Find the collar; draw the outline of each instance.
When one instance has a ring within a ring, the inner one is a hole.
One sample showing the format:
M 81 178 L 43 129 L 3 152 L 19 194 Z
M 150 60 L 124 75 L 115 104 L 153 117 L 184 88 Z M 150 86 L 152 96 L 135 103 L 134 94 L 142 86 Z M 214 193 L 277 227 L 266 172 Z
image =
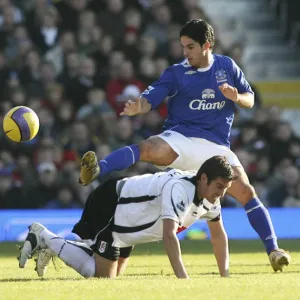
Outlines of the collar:
M 211 58 L 210 62 L 208 66 L 204 68 L 197 68 L 197 71 L 200 72 L 205 72 L 209 70 L 213 65 L 215 60 L 213 55 L 211 53 Z M 192 67 L 189 62 L 187 58 L 184 62 L 185 65 L 191 67 Z
M 198 68 L 197 71 L 200 72 L 205 72 L 209 70 L 212 66 L 214 62 L 214 58 L 215 57 L 211 56 L 211 60 L 209 66 L 208 66 L 204 68 Z

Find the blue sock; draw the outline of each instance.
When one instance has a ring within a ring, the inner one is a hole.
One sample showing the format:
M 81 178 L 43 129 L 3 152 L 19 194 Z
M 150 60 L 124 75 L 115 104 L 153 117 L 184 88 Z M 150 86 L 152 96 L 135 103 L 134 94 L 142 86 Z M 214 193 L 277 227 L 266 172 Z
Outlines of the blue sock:
M 139 145 L 133 145 L 127 146 L 116 150 L 111 153 L 102 160 L 99 161 L 100 171 L 100 177 L 101 177 L 107 174 L 114 171 L 123 170 L 129 167 L 135 163 L 140 159 L 140 150 L 138 146 Z
M 244 207 L 246 212 L 250 223 L 253 228 L 258 234 L 264 244 L 267 253 L 270 254 L 273 250 L 278 249 L 277 239 L 270 216 L 268 211 L 261 202 L 258 198 L 252 198 Z

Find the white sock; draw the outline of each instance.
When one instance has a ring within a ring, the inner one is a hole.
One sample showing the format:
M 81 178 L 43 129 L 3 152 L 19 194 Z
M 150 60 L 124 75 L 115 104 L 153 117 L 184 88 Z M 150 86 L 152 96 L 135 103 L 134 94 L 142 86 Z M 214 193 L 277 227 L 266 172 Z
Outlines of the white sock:
M 42 231 L 40 235 L 45 245 L 58 255 L 59 258 L 68 266 L 72 268 L 85 277 L 93 277 L 95 274 L 96 265 L 93 250 L 91 249 L 84 243 L 65 240 L 57 236 L 53 233 L 46 229 L 47 230 Z

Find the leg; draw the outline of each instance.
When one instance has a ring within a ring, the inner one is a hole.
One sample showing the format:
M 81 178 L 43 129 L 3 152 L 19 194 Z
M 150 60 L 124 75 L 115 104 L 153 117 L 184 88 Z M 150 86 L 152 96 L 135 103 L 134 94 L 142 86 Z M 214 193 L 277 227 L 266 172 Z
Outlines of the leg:
M 95 253 L 96 263 L 96 268 L 95 277 L 100 278 L 108 278 L 112 279 L 116 277 L 117 275 L 117 273 L 118 261 L 113 261 L 109 259 L 103 257 Z
M 234 167 L 235 172 L 240 176 L 237 181 L 233 182 L 232 186 L 227 191 L 231 196 L 235 198 L 243 205 L 248 217 L 250 223 L 253 228 L 258 234 L 264 244 L 266 251 L 269 256 L 272 266 L 275 271 L 282 270 L 282 266 L 288 264 L 290 259 L 288 254 L 284 252 L 280 249 L 278 249 L 277 239 L 270 216 L 268 211 L 261 202 L 257 196 L 254 188 L 250 185 L 249 180 L 243 168 L 241 167 Z M 280 262 L 272 262 L 275 251 L 277 254 L 280 252 L 279 257 L 275 256 L 280 260 L 284 255 L 285 259 Z
M 117 272 L 117 276 L 122 275 L 124 273 L 128 263 L 129 259 L 129 257 L 125 258 L 121 257 L 119 257 L 118 261 Z
M 133 248 L 134 247 L 127 247 L 125 248 L 120 248 L 120 255 L 118 261 L 117 276 L 118 276 L 124 273 L 128 263 L 131 252 Z
M 148 162 L 159 166 L 167 166 L 171 164 L 175 161 L 178 156 L 178 155 L 171 147 L 168 143 L 159 137 L 154 136 L 144 141 L 143 141 L 139 144 L 140 152 L 140 160 L 144 162 Z
M 96 253 L 84 243 L 65 240 L 57 236 L 42 225 L 38 223 L 34 223 L 30 226 L 30 230 L 25 242 L 19 258 L 19 267 L 24 268 L 28 260 L 36 251 L 40 251 L 37 261 L 38 276 L 42 277 L 45 272 L 41 264 L 45 264 L 45 260 L 43 257 L 46 251 L 44 250 L 51 250 L 50 256 L 47 259 L 47 265 L 50 260 L 52 255 L 56 255 L 68 266 L 72 268 L 84 277 L 87 278 L 91 277 L 106 278 L 116 278 L 117 273 L 119 249 L 111 246 L 107 243 L 99 240 L 100 248 L 95 247 Z M 99 253 L 100 251 L 104 253 Z
M 83 243 L 65 240 L 57 236 L 42 225 L 38 223 L 33 223 L 30 227 L 29 233 L 20 254 L 19 261 L 19 267 L 24 268 L 29 258 L 37 251 L 39 251 L 39 255 L 37 263 L 41 262 L 44 263 L 44 258 L 43 260 L 40 255 L 44 252 L 38 249 L 51 249 L 52 254 L 56 254 L 65 264 L 72 268 L 86 278 L 95 276 L 96 268 L 95 258 L 93 250 Z M 43 276 L 45 271 L 37 266 L 39 276 Z M 47 262 L 52 258 L 49 255 Z
M 89 184 L 99 176 L 101 177 L 114 171 L 126 169 L 135 163 L 140 160 L 145 162 L 149 162 L 157 165 L 161 165 L 165 166 L 169 165 L 177 158 L 178 154 L 173 150 L 169 144 L 162 139 L 156 136 L 154 136 L 139 143 L 139 145 L 132 145 L 121 148 L 114 151 L 102 160 L 97 163 L 97 158 L 94 152 L 87 152 L 82 159 L 79 182 L 84 185 Z

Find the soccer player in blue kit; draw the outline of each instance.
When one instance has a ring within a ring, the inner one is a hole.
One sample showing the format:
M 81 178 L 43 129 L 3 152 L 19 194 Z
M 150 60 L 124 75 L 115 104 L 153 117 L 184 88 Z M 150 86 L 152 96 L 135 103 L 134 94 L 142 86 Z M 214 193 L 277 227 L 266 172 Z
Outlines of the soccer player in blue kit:
M 212 26 L 200 19 L 187 22 L 180 30 L 180 38 L 183 49 L 185 60 L 166 69 L 157 81 L 150 86 L 144 91 L 139 99 L 128 101 L 121 115 L 132 116 L 138 114 L 145 114 L 159 105 L 168 96 L 168 115 L 164 125 L 164 131 L 160 134 L 143 141 L 136 145 L 130 145 L 114 151 L 102 160 L 98 161 L 94 152 L 87 152 L 82 159 L 79 182 L 83 185 L 87 185 L 97 178 L 114 171 L 127 168 L 139 160 L 152 163 L 161 167 L 169 167 L 184 170 L 196 170 L 209 158 L 216 155 L 225 155 L 239 177 L 226 192 L 239 201 L 243 205 L 251 225 L 261 238 L 274 271 L 282 270 L 284 266 L 289 264 L 291 258 L 289 254 L 278 247 L 277 240 L 269 213 L 259 199 L 244 170 L 238 158 L 230 149 L 229 137 L 234 115 L 235 104 L 245 108 L 251 108 L 254 104 L 254 94 L 242 71 L 230 57 L 212 54 L 214 43 L 214 32 Z

